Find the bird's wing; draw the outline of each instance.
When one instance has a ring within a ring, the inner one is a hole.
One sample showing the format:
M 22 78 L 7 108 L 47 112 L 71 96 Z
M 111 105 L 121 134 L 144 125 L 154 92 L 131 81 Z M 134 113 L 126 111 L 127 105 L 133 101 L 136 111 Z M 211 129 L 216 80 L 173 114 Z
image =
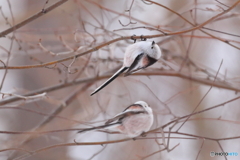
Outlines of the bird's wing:
M 100 126 L 89 128 L 82 129 L 76 133 L 80 133 L 89 131 L 103 129 L 111 126 L 120 124 L 120 122 L 114 122 L 116 123 L 106 124 Z
M 139 64 L 139 63 L 144 56 L 144 53 L 142 53 L 137 56 L 136 57 L 131 65 L 128 69 L 128 70 L 125 74 L 125 75 L 129 73 L 130 75 L 130 72 L 134 69 L 138 68 Z
M 110 119 L 103 125 L 95 127 L 83 129 L 77 132 L 80 133 L 93 130 L 97 130 L 109 127 L 116 125 L 121 125 L 124 118 L 126 118 L 130 116 L 143 113 L 143 114 L 147 114 L 148 112 L 144 110 L 143 109 L 141 105 L 137 104 L 132 104 L 134 105 L 131 105 L 125 109 L 122 113 L 116 115 L 114 118 Z
M 143 106 L 139 104 L 133 104 L 129 106 L 122 111 L 122 113 L 119 114 L 122 114 L 124 112 L 129 111 L 131 111 L 142 110 Z
M 151 57 L 146 54 L 142 53 L 143 54 L 140 54 L 137 56 L 132 64 L 124 75 L 125 76 L 127 76 L 141 69 L 143 69 L 155 63 L 157 60 Z
M 118 114 L 114 117 L 108 120 L 105 124 L 109 124 L 116 121 L 119 122 L 121 122 L 124 118 L 134 115 L 142 113 L 147 113 L 147 111 L 143 110 L 142 111 L 142 106 L 140 105 L 134 104 L 132 105 L 131 105 L 125 109 L 122 113 Z

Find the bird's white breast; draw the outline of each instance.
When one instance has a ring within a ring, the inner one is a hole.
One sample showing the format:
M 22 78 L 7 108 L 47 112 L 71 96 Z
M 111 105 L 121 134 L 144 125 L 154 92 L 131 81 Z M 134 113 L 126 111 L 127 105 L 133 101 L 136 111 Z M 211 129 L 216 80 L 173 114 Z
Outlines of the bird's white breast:
M 161 57 L 161 51 L 158 45 L 156 44 L 153 45 L 153 49 L 152 46 L 152 42 L 148 41 L 141 41 L 139 42 L 138 42 L 128 46 L 126 49 L 124 57 L 124 61 L 123 65 L 126 67 L 130 67 L 132 63 L 133 63 L 137 56 L 143 53 L 148 55 L 153 58 L 157 60 Z
M 148 114 L 142 113 L 143 114 L 139 114 L 131 116 L 125 119 L 124 120 L 122 123 L 123 128 L 122 132 L 128 136 L 131 137 L 136 137 L 140 135 L 144 132 L 145 132 L 149 131 L 153 123 L 153 116 L 152 114 Z

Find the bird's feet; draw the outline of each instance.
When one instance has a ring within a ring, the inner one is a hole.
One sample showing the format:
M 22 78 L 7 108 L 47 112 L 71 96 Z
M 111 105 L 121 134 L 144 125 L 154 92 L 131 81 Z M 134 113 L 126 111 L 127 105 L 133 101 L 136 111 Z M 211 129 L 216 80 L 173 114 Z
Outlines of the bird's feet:
M 136 42 L 137 39 L 133 37 L 137 35 L 133 34 L 131 37 L 131 38 L 134 42 L 135 44 Z
M 148 136 L 147 135 L 146 132 L 142 132 L 141 136 L 144 137 Z
M 142 34 L 140 37 L 141 41 L 146 41 L 147 39 L 148 38 L 144 38 Z

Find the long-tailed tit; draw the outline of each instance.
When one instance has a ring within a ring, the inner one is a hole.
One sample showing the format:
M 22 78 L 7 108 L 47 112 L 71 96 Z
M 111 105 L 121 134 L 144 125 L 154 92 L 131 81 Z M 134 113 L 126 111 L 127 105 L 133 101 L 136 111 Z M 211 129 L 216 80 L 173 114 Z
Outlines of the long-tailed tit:
M 126 108 L 123 112 L 118 114 L 114 117 L 110 119 L 103 125 L 91 128 L 84 129 L 78 132 L 79 133 L 87 131 L 103 129 L 106 129 L 112 131 L 116 131 L 126 135 L 127 136 L 132 138 L 136 137 L 140 135 L 144 135 L 145 132 L 149 131 L 153 123 L 153 115 L 152 110 L 146 102 L 142 101 L 138 101 Z
M 91 94 L 91 96 L 98 92 L 99 91 L 111 82 L 116 78 L 122 73 L 125 71 L 127 72 L 123 75 L 126 76 L 127 76 L 141 69 L 143 69 L 153 64 L 159 60 L 161 56 L 161 51 L 158 45 L 153 41 L 152 42 L 148 41 L 141 41 L 136 43 L 135 43 L 127 47 L 125 53 L 123 62 L 123 66 L 111 77 L 104 83 L 96 89 Z

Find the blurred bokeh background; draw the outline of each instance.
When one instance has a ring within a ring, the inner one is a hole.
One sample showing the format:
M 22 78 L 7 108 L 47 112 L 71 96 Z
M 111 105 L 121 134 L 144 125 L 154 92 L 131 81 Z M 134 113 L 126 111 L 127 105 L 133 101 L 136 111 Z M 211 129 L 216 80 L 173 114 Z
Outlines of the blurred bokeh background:
M 240 43 L 240 4 L 230 8 L 238 1 L 228 0 L 217 1 L 213 0 L 158 0 L 153 2 L 140 0 L 39 0 L 0 0 L 0 27 L 1 31 L 0 56 L 0 91 L 2 96 L 0 102 L 0 159 L 54 160 L 59 159 L 66 159 L 73 160 L 78 159 L 109 160 L 113 159 L 120 160 L 127 159 L 131 160 L 144 159 L 150 160 L 163 159 L 177 159 L 181 160 L 192 159 L 239 159 L 239 156 L 220 156 L 210 157 L 210 152 L 234 152 L 240 154 L 240 102 L 239 98 L 240 84 Z M 115 142 L 105 145 L 100 145 L 102 141 L 112 141 L 127 138 L 122 135 L 95 131 L 77 134 L 77 130 L 70 131 L 66 129 L 83 128 L 100 125 L 138 100 L 144 100 L 153 108 L 155 119 L 152 129 L 158 129 L 134 141 Z M 106 80 L 102 75 L 112 75 L 121 65 L 125 49 L 128 45 L 133 44 L 132 36 L 149 35 L 148 42 L 153 40 L 162 48 L 162 60 L 137 74 L 126 77 L 119 77 L 96 95 L 90 96 L 91 92 Z M 164 147 L 160 127 L 175 119 L 176 123 L 164 126 L 165 141 L 169 140 L 169 149 L 175 148 L 168 152 Z M 16 30 L 14 26 L 42 11 L 44 14 Z M 74 143 L 74 139 L 78 142 L 95 142 L 95 145 L 74 145 L 68 146 L 63 144 Z M 201 110 L 206 111 L 190 117 L 187 122 L 183 123 L 185 119 L 176 119 Z M 3 35 L 3 31 L 12 27 L 13 31 Z M 58 132 L 41 133 L 41 131 L 63 130 Z M 222 12 L 225 13 L 209 21 L 208 20 Z M 83 55 L 78 55 L 92 49 L 94 51 Z M 220 106 L 210 110 L 205 110 L 216 105 Z M 121 39 L 109 44 L 110 40 Z M 48 12 L 48 6 L 55 8 Z M 53 148 L 46 148 L 54 145 L 58 145 Z M 63 4 L 56 6 L 55 4 L 60 2 Z M 226 102 L 235 98 L 232 102 Z M 54 62 L 50 65 L 45 63 Z M 203 26 L 197 27 L 206 22 Z

